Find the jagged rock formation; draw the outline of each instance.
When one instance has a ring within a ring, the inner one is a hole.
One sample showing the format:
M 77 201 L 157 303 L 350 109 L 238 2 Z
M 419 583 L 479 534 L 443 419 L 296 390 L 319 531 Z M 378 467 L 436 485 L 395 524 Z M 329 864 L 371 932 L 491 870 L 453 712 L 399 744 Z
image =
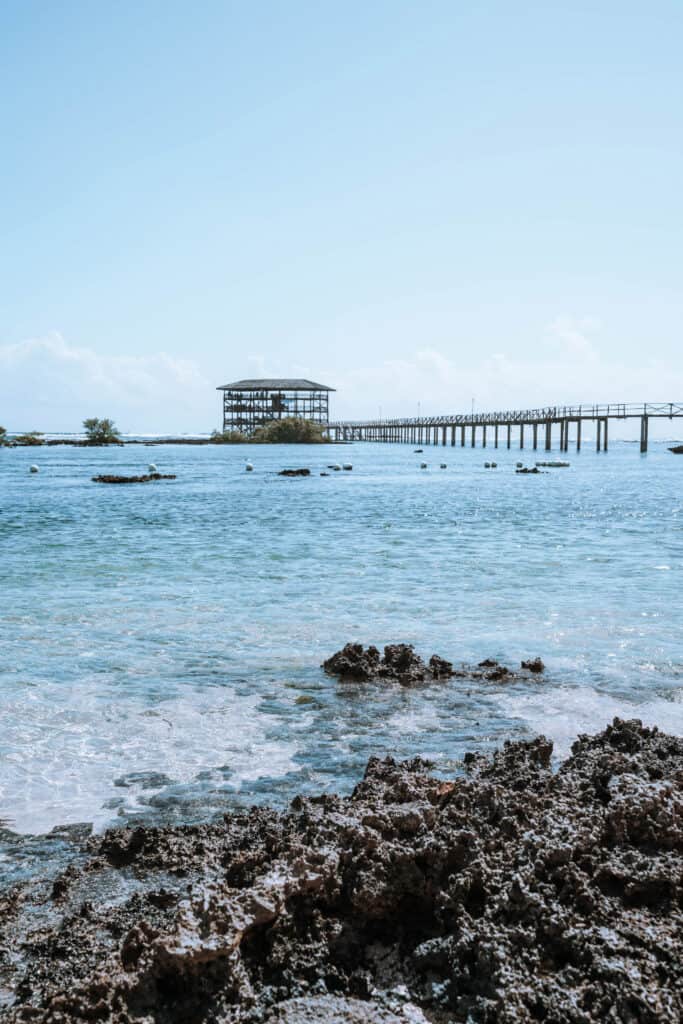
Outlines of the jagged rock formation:
M 456 669 L 451 662 L 433 653 L 427 664 L 414 650 L 413 645 L 401 643 L 385 646 L 382 655 L 374 644 L 365 649 L 360 643 L 349 643 L 324 662 L 322 666 L 327 673 L 343 679 L 367 682 L 392 681 L 408 685 L 450 678 L 454 676 L 494 682 L 507 682 L 543 673 L 546 667 L 539 657 L 521 663 L 521 673 L 511 670 L 494 659 L 487 658 L 475 666 L 463 664 Z
M 465 773 L 448 781 L 433 777 L 423 761 L 372 760 L 351 797 L 297 798 L 286 815 L 259 808 L 204 827 L 122 829 L 90 840 L 84 858 L 48 886 L 24 885 L 5 896 L 0 917 L 2 986 L 14 993 L 14 1005 L 3 1011 L 6 1022 L 147 1024 L 301 1024 L 305 1021 L 354 1024 L 572 1022 L 679 1022 L 683 1017 L 683 740 L 618 719 L 598 736 L 581 736 L 557 772 L 551 768 L 551 744 L 543 738 L 507 744 L 491 758 L 469 754 Z
M 381 679 L 388 680 L 396 680 L 407 685 L 431 679 L 446 678 L 454 675 L 452 663 L 436 655 L 432 655 L 427 665 L 416 652 L 411 644 L 393 644 L 385 646 L 383 656 L 373 644 L 365 650 L 361 644 L 349 643 L 341 650 L 325 661 L 322 666 L 327 673 L 345 678 L 368 681 Z

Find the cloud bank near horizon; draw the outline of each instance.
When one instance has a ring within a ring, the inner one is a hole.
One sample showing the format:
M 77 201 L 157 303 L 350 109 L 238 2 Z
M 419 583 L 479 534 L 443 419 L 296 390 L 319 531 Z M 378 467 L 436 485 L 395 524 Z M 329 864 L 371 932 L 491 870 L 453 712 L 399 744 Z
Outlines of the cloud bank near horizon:
M 89 348 L 72 346 L 58 332 L 0 347 L 0 420 L 9 430 L 77 431 L 87 416 L 110 416 L 126 432 L 205 430 L 210 428 L 216 418 L 218 406 L 215 390 L 194 361 L 176 359 L 163 352 L 147 355 L 103 355 Z
M 456 358 L 432 347 L 419 348 L 412 356 L 340 372 L 323 365 L 312 367 L 283 362 L 268 366 L 256 355 L 234 360 L 235 376 L 308 376 L 336 387 L 332 408 L 333 418 L 365 418 L 382 416 L 415 416 L 419 407 L 423 415 L 470 411 L 473 399 L 477 410 L 536 407 L 542 405 L 587 402 L 683 401 L 683 372 L 655 359 L 638 368 L 614 364 L 601 356 L 599 345 L 600 323 L 593 318 L 557 317 L 540 336 L 534 361 L 517 360 L 504 353 L 484 353 L 464 368 Z M 220 423 L 220 400 L 215 389 L 225 375 L 224 368 L 215 375 L 194 360 L 176 358 L 162 351 L 151 355 L 103 355 L 90 348 L 73 346 L 57 331 L 46 336 L 0 346 L 0 422 L 10 430 L 77 431 L 86 416 L 111 416 L 125 433 L 208 432 Z

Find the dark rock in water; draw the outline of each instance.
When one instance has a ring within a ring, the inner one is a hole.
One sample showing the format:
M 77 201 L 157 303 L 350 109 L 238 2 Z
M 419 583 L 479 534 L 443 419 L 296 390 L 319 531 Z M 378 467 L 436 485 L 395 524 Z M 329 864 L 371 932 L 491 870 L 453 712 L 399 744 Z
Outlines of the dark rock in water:
M 320 472 L 320 476 L 323 477 L 329 477 L 330 475 L 329 473 L 322 471 L 324 472 Z
M 679 1024 L 683 1017 L 683 740 L 617 718 L 602 734 L 579 737 L 559 771 L 551 765 L 552 745 L 544 738 L 507 744 L 491 757 L 466 754 L 467 773 L 447 780 L 430 775 L 425 762 L 372 758 L 351 797 L 296 798 L 287 814 L 260 807 L 208 825 L 115 830 L 89 839 L 85 855 L 56 879 L 51 896 L 43 880 L 16 885 L 0 902 L 0 945 L 2 957 L 3 1022 L 39 1024 L 150 1024 L 397 1024 L 465 1024 L 593 1024 Z
M 366 681 L 395 680 L 407 685 L 420 682 L 450 677 L 454 674 L 452 664 L 437 655 L 433 655 L 427 665 L 410 644 L 396 644 L 384 646 L 383 657 L 377 648 L 371 645 L 365 650 L 361 644 L 347 644 L 344 648 L 323 663 L 323 667 L 327 673 L 342 677 Z
M 675 454 L 683 454 L 683 445 L 678 445 L 676 446 L 670 447 L 669 450 L 670 451 Z
M 325 661 L 322 666 L 327 673 L 342 678 L 369 682 L 386 681 L 397 681 L 405 685 L 409 685 L 454 677 L 493 682 L 503 682 L 508 683 L 542 673 L 545 667 L 539 658 L 522 663 L 522 672 L 514 671 L 491 658 L 485 659 L 475 666 L 461 664 L 455 669 L 453 663 L 435 654 L 425 663 L 415 651 L 413 645 L 405 644 L 386 645 L 381 655 L 377 647 L 371 645 L 366 649 L 359 643 L 350 643 Z
M 311 473 L 310 469 L 306 468 L 302 468 L 298 469 L 284 469 L 279 471 L 278 475 L 290 477 L 302 477 L 309 476 Z
M 337 652 L 325 661 L 322 666 L 326 672 L 333 675 L 364 680 L 372 679 L 377 673 L 381 660 L 379 650 L 372 645 L 365 650 L 361 644 L 349 643 L 342 650 Z
M 510 682 L 529 677 L 512 670 L 493 659 L 487 658 L 480 662 L 475 668 L 468 671 L 473 678 L 481 678 L 488 681 L 497 682 Z M 544 672 L 545 666 L 539 657 L 521 663 L 522 673 L 540 674 Z
M 92 478 L 93 482 L 109 484 L 120 484 L 143 483 L 160 480 L 174 480 L 177 476 L 170 474 L 162 474 L 154 472 L 148 474 L 137 476 L 101 475 Z
M 510 670 L 505 666 L 501 665 L 497 665 L 486 673 L 486 679 L 493 681 L 499 681 L 508 678 L 511 674 Z
M 399 678 L 408 675 L 418 679 L 424 678 L 426 667 L 421 657 L 415 653 L 413 645 L 409 644 L 399 643 L 384 646 L 384 655 L 380 666 L 380 670 L 386 678 L 391 676 Z
M 423 453 L 423 449 L 418 449 L 414 450 L 415 455 L 416 454 L 419 453 L 419 454 Z
M 436 678 L 449 677 L 453 675 L 453 664 L 437 655 L 432 655 L 429 661 L 429 668 L 432 674 Z
M 534 475 L 543 473 L 544 472 L 535 466 L 531 468 L 526 467 L 518 468 L 514 471 L 518 474 L 534 474 Z
M 537 674 L 543 673 L 545 670 L 545 666 L 540 657 L 534 657 L 536 658 L 521 662 L 521 668 L 530 672 Z

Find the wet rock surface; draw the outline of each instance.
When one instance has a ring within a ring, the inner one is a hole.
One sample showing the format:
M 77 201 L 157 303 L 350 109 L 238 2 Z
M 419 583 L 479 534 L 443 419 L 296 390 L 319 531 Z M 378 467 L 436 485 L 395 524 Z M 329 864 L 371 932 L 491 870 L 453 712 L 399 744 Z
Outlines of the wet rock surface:
M 477 1022 L 679 1022 L 683 1015 L 683 740 L 618 719 L 599 735 L 580 737 L 558 771 L 551 770 L 552 745 L 543 738 L 507 744 L 491 758 L 469 754 L 463 774 L 448 780 L 432 776 L 423 760 L 372 759 L 351 797 L 296 798 L 285 815 L 259 808 L 212 825 L 116 830 L 85 840 L 85 855 L 54 881 L 17 886 L 3 897 L 0 918 L 0 981 L 6 1022 L 102 1022 L 160 1024 L 298 1024 L 305 1021 L 358 1024 Z
M 307 468 L 299 468 L 297 469 L 284 469 L 279 471 L 278 475 L 289 477 L 296 477 L 311 476 L 311 471 Z
M 365 649 L 360 643 L 349 643 L 323 663 L 322 667 L 328 674 L 337 676 L 341 679 L 368 682 L 388 681 L 409 685 L 448 679 L 452 677 L 507 683 L 536 676 L 546 671 L 543 663 L 539 657 L 521 662 L 521 671 L 515 671 L 493 659 L 486 659 L 475 666 L 462 664 L 455 668 L 453 663 L 434 653 L 426 663 L 415 651 L 413 645 L 400 643 L 385 646 L 382 655 L 376 646 L 371 645 Z
M 361 644 L 349 643 L 341 650 L 325 661 L 322 666 L 327 673 L 344 678 L 364 681 L 381 680 L 394 680 L 408 685 L 440 678 L 448 678 L 454 674 L 453 664 L 437 655 L 432 655 L 427 664 L 414 650 L 411 644 L 392 644 L 384 646 L 383 655 L 373 644 L 366 649 Z
M 536 658 L 521 662 L 521 669 L 537 674 L 543 673 L 545 670 L 545 666 L 540 657 L 534 657 Z

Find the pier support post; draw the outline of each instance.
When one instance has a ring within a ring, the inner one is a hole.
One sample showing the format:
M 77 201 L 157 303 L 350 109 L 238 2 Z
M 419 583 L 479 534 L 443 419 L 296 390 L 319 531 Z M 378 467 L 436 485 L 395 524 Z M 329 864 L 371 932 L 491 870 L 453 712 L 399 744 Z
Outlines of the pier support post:
M 538 434 L 538 424 L 534 422 L 533 427 L 533 450 L 537 450 Z
M 511 447 L 511 425 L 509 422 L 507 425 L 507 449 L 509 450 Z
M 465 447 L 466 442 L 465 435 L 465 425 L 461 423 L 461 447 Z
M 545 451 L 550 451 L 552 447 L 552 420 L 547 420 L 546 423 Z
M 454 424 L 452 424 L 451 427 L 451 446 L 454 447 L 456 443 L 455 434 L 456 429 Z
M 640 451 L 642 453 L 646 453 L 648 450 L 648 442 L 649 424 L 648 417 L 645 415 L 641 417 Z
M 524 425 L 522 422 L 520 425 L 520 449 L 524 449 Z
M 581 438 L 582 422 L 580 418 L 577 422 L 576 450 L 578 453 L 581 449 Z
M 601 434 L 602 420 L 598 419 L 596 421 L 596 451 L 599 452 L 601 451 Z
M 473 448 L 475 447 L 476 439 L 476 427 L 473 423 L 471 429 L 471 447 Z
M 442 446 L 446 446 L 447 442 L 447 427 L 444 425 L 442 428 Z
M 485 423 L 483 426 L 482 447 L 486 449 L 487 443 L 487 427 Z
M 494 427 L 494 446 L 497 450 L 498 446 L 498 442 L 499 426 L 497 422 Z
M 603 424 L 603 451 L 607 452 L 608 448 L 608 419 L 604 417 Z

